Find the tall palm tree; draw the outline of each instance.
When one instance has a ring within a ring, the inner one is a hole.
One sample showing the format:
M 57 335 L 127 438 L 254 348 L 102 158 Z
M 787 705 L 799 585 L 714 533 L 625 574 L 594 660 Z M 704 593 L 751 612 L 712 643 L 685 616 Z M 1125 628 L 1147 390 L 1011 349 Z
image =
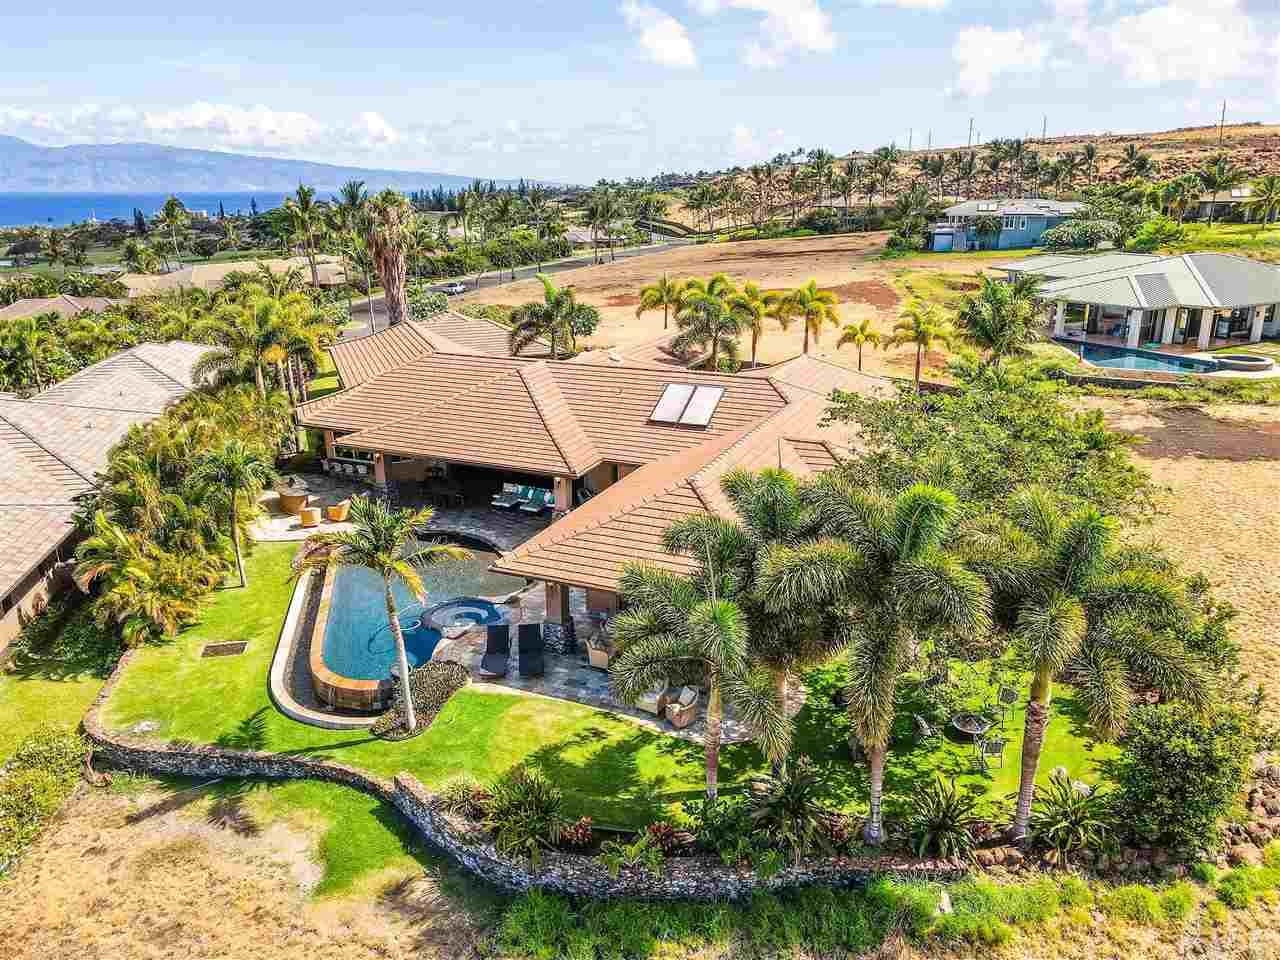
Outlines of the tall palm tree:
M 758 344 L 765 331 L 765 320 L 776 315 L 776 306 L 778 298 L 760 289 L 756 284 L 748 282 L 728 298 L 727 305 L 742 329 L 749 330 L 751 337 L 751 366 L 756 367 Z
M 1229 191 L 1244 182 L 1247 176 L 1245 170 L 1236 164 L 1224 153 L 1210 159 L 1197 173 L 1199 178 L 1205 189 L 1211 193 L 1211 203 L 1209 213 L 1209 227 L 1213 225 L 1216 213 L 1217 198 L 1220 192 Z
M 671 340 L 670 348 L 682 356 L 686 356 L 696 347 L 704 351 L 709 369 L 718 371 L 722 352 L 732 361 L 736 361 L 738 354 L 737 338 L 741 333 L 743 322 L 740 315 L 730 311 L 729 300 L 735 292 L 731 289 L 717 294 L 714 283 L 708 285 L 711 289 L 699 289 L 695 279 L 687 283 L 675 317 L 680 333 Z
M 664 315 L 664 330 L 668 329 L 670 309 L 679 305 L 684 287 L 683 281 L 670 279 L 665 272 L 659 280 L 642 288 L 640 292 L 640 299 L 636 309 L 637 319 L 644 313 L 662 307 Z
M 804 325 L 803 353 L 808 354 L 811 334 L 815 343 L 819 342 L 823 326 L 827 324 L 838 325 L 839 320 L 837 295 L 832 291 L 819 289 L 815 280 L 811 279 L 808 283 L 791 291 L 787 296 L 789 315 L 800 320 Z
M 976 293 L 966 297 L 957 315 L 957 328 L 960 339 L 987 354 L 993 367 L 998 368 L 1004 359 L 1029 355 L 1029 345 L 1040 339 L 1036 301 L 1036 277 L 1024 274 L 1014 284 L 997 281 L 984 275 L 979 278 L 980 286 Z
M 265 487 L 275 479 L 276 475 L 270 456 L 262 448 L 245 444 L 241 439 L 228 439 L 220 448 L 206 453 L 197 463 L 192 478 L 196 483 L 208 485 L 226 498 L 234 554 L 240 588 L 246 587 L 247 583 L 242 554 L 239 520 L 241 507 L 251 510 Z
M 14 365 L 19 369 L 24 369 L 38 392 L 43 391 L 45 380 L 44 372 L 48 362 L 49 355 L 57 345 L 54 329 L 59 318 L 57 314 L 48 313 L 17 318 L 0 327 L 0 343 L 13 357 Z
M 599 314 L 595 307 L 578 303 L 571 287 L 557 288 L 548 275 L 538 273 L 537 278 L 543 286 L 543 300 L 530 302 L 516 308 L 510 319 L 512 326 L 509 336 L 509 348 L 512 355 L 518 355 L 536 341 L 545 339 L 550 342 L 552 360 L 560 356 L 560 344 L 567 344 L 571 352 L 577 352 L 576 337 L 581 331 L 594 330 L 599 320 Z
M 304 253 L 309 263 L 313 288 L 319 289 L 318 265 L 316 260 L 317 238 L 323 227 L 324 214 L 323 205 L 316 201 L 316 192 L 314 188 L 299 184 L 295 195 L 284 200 L 283 209 L 294 235 L 302 244 Z
M 705 756 L 705 790 L 708 801 L 717 799 L 723 704 L 727 700 L 753 730 L 764 753 L 777 761 L 784 757 L 788 740 L 784 710 L 775 700 L 770 683 L 755 681 L 750 656 L 750 639 L 747 616 L 728 588 L 728 569 L 742 549 L 740 529 L 718 518 L 706 515 L 685 521 L 677 530 L 680 548 L 698 564 L 692 577 L 682 577 L 646 563 L 626 564 L 618 584 L 628 606 L 612 621 L 619 653 L 610 663 L 610 683 L 617 698 L 632 704 L 656 685 L 696 668 L 701 674 L 708 692 L 703 739 Z
M 915 355 L 914 378 L 917 392 L 921 385 L 921 370 L 923 353 L 937 343 L 949 345 L 953 335 L 952 326 L 936 305 L 916 299 L 909 302 L 902 311 L 887 342 L 891 345 L 915 344 Z
M 1100 157 L 1097 145 L 1092 143 L 1086 143 L 1082 149 L 1082 159 L 1084 168 L 1090 185 L 1095 181 Z
M 186 230 L 190 222 L 190 216 L 182 202 L 175 196 L 170 195 L 166 200 L 156 218 L 156 225 L 168 230 L 173 250 L 175 262 L 180 259 L 179 244 L 179 233 Z
M 1180 617 L 1189 616 L 1181 584 L 1169 570 L 1143 554 L 1119 547 L 1117 521 L 1088 506 L 1067 514 L 1043 489 L 1018 491 L 1012 502 L 1011 521 L 993 521 L 985 532 L 998 538 L 1008 560 L 996 562 L 997 575 L 992 577 L 997 603 L 1032 672 L 1025 722 L 1020 785 L 1012 830 L 1014 839 L 1026 838 L 1038 768 L 1049 719 L 1053 681 L 1069 666 L 1079 674 L 1077 688 L 1094 725 L 1103 736 L 1114 736 L 1122 729 L 1139 684 L 1151 683 L 1165 693 L 1204 702 L 1205 680 L 1197 660 L 1175 636 L 1171 628 Z
M 366 245 L 368 206 L 369 198 L 364 181 L 353 179 L 345 182 L 332 200 L 330 207 L 333 231 L 343 237 L 340 245 L 345 259 L 353 265 L 359 265 L 363 271 L 369 312 L 370 330 L 374 330 L 374 313 L 370 267 Z
M 1263 225 L 1272 224 L 1280 210 L 1280 175 L 1272 174 L 1267 174 L 1252 181 L 1251 186 L 1251 195 L 1246 203 L 1247 209 L 1259 211 Z
M 587 220 L 592 232 L 595 262 L 599 264 L 599 238 L 602 232 L 609 239 L 610 261 L 616 260 L 611 233 L 612 224 L 622 216 L 623 212 L 621 202 L 615 190 L 607 186 L 594 189 L 585 208 Z
M 990 622 L 991 598 L 984 579 L 966 567 L 946 545 L 958 509 L 953 493 L 919 483 L 892 498 L 870 491 L 848 478 L 833 472 L 808 488 L 806 500 L 815 513 L 819 538 L 773 549 L 763 563 L 758 587 L 774 609 L 783 610 L 813 606 L 826 610 L 831 630 L 840 633 L 849 644 L 848 707 L 853 733 L 867 754 L 870 772 L 869 815 L 864 828 L 864 841 L 874 845 L 883 840 L 882 796 L 884 767 L 895 709 L 898 680 L 917 648 L 938 632 L 977 636 Z
M 837 343 L 837 348 L 850 344 L 855 345 L 857 350 L 858 371 L 862 372 L 863 349 L 865 345 L 880 346 L 882 335 L 874 329 L 870 318 L 865 318 L 858 322 L 846 324 Z
M 326 569 L 331 566 L 363 567 L 379 575 L 383 582 L 385 609 L 396 649 L 402 711 L 408 731 L 416 729 L 416 712 L 409 692 L 410 676 L 407 654 L 394 591 L 394 585 L 402 585 L 421 603 L 427 595 L 420 568 L 469 558 L 471 553 L 460 547 L 439 542 L 420 543 L 416 532 L 430 523 L 433 510 L 396 510 L 375 499 L 357 496 L 351 500 L 350 519 L 354 529 L 347 532 L 322 533 L 309 537 L 303 544 L 293 562 L 295 576 L 307 569 Z
M 51 267 L 55 267 L 61 264 L 65 270 L 68 254 L 67 239 L 65 233 L 58 229 L 51 229 L 45 237 L 44 246 L 45 255 Z
M 369 200 L 365 225 L 367 247 L 377 269 L 383 286 L 389 324 L 394 326 L 408 318 L 406 251 L 415 216 L 412 206 L 403 195 L 388 188 Z

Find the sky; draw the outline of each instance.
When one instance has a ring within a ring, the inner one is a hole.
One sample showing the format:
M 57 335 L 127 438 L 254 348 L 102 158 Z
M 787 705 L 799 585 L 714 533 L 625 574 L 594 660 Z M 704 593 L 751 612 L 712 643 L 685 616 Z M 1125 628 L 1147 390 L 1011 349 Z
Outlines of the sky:
M 1228 121 L 1280 121 L 1280 2 L 1276 0 L 718 0 L 496 0 L 367 4 L 360 0 L 220 0 L 205 12 L 174 12 L 188 5 L 127 0 L 50 0 L 0 12 L 5 51 L 0 60 L 0 132 L 44 144 L 139 141 L 384 168 L 574 182 L 754 163 L 793 147 L 824 147 L 838 153 L 883 145 L 964 145 L 972 120 L 979 139 L 1033 135 L 1090 132 L 1131 132 L 1216 123 L 1225 98 Z

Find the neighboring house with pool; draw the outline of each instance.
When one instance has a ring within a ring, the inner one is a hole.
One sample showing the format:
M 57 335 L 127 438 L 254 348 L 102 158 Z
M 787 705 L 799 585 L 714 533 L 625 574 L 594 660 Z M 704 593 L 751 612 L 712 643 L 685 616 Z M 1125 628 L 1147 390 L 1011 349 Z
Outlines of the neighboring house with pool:
M 804 478 L 830 468 L 850 450 L 848 428 L 823 425 L 832 389 L 873 394 L 891 389 L 889 383 L 810 356 L 736 375 L 697 372 L 657 359 L 643 363 L 609 351 L 558 361 L 460 351 L 458 342 L 401 326 L 333 349 L 344 390 L 298 406 L 297 422 L 323 436 L 325 470 L 345 484 L 363 483 L 401 505 L 433 504 L 438 510 L 429 533 L 458 537 L 476 552 L 473 562 L 425 574 L 430 593 L 424 605 L 402 596 L 406 637 L 413 662 L 446 655 L 482 674 L 485 628 L 510 626 L 512 657 L 540 657 L 527 642 L 557 653 L 575 648 L 574 638 L 596 645 L 590 663 L 607 665 L 607 622 L 619 606 L 618 579 L 625 562 L 642 559 L 681 572 L 689 562 L 662 551 L 661 534 L 671 520 L 697 512 L 733 515 L 718 482 L 728 469 L 777 466 Z M 313 612 L 302 619 L 314 624 L 309 658 L 319 699 L 343 708 L 371 708 L 389 696 L 390 645 L 380 586 L 348 571 L 326 576 Z M 568 697 L 607 700 L 607 674 L 591 670 L 581 647 L 558 669 Z M 513 668 L 507 681 L 551 693 L 540 667 L 534 680 Z M 537 622 L 537 641 L 526 635 Z
M 1224 361 L 1190 355 L 1280 337 L 1280 266 L 1223 253 L 1198 253 L 1169 256 L 1115 252 L 1093 254 L 1034 256 L 995 266 L 1013 278 L 1028 274 L 1041 277 L 1040 298 L 1051 307 L 1053 338 L 1073 345 L 1083 344 L 1083 358 L 1098 365 L 1175 372 L 1212 372 L 1225 367 Z

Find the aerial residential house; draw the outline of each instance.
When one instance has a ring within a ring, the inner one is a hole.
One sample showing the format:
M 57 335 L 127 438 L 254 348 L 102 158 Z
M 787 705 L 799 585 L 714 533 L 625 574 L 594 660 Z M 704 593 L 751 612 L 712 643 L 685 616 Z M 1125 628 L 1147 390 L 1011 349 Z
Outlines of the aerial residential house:
M 1203 349 L 1280 336 L 1280 267 L 1236 255 L 1203 253 L 1168 256 L 1125 253 L 1106 253 L 1097 255 L 1044 255 L 999 265 L 1011 278 L 1027 273 L 1043 277 L 1039 296 L 1053 306 L 1053 334 L 1059 338 L 1090 339 L 1133 348 L 1156 348 L 1185 345 Z
M 104 360 L 35 395 L 26 398 L 0 393 L 0 533 L 0 650 L 4 649 L 21 628 L 22 618 L 38 610 L 58 584 L 64 562 L 70 560 L 77 533 L 71 520 L 79 497 L 92 491 L 112 447 L 134 426 L 155 419 L 171 404 L 195 388 L 192 367 L 208 348 L 196 343 L 173 342 L 164 344 L 144 343 Z
M 0 322 L 32 316 L 54 313 L 64 319 L 73 318 L 84 312 L 100 312 L 110 306 L 126 302 L 122 300 L 100 297 L 76 297 L 64 294 L 60 294 L 53 297 L 20 299 L 0 310 Z
M 304 255 L 296 257 L 192 264 L 165 274 L 147 274 L 125 273 L 119 278 L 130 297 L 188 289 L 199 289 L 210 293 L 221 289 L 228 275 L 234 272 L 254 273 L 263 265 L 274 274 L 280 275 L 292 269 L 300 271 L 304 283 L 311 284 L 310 262 Z M 325 288 L 339 286 L 346 281 L 346 269 L 339 257 L 321 255 L 317 257 L 317 273 L 320 287 Z
M 933 226 L 930 248 L 936 252 L 1026 248 L 1038 245 L 1044 232 L 1076 214 L 1082 205 L 1078 202 L 1043 199 L 1011 199 L 1007 200 L 968 200 L 946 208 L 943 220 Z M 993 217 L 1000 222 L 998 233 L 978 233 L 978 223 Z
M 1195 209 L 1191 212 L 1194 218 L 1207 221 L 1211 214 L 1216 221 L 1249 221 L 1253 210 L 1249 205 L 1253 195 L 1252 186 L 1245 184 L 1228 190 L 1221 191 L 1216 194 L 1206 192 L 1199 197 Z

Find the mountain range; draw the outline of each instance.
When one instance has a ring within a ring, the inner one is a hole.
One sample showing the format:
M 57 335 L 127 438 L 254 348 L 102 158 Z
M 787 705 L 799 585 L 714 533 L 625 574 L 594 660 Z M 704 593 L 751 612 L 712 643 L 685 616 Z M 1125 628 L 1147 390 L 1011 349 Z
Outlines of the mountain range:
M 371 191 L 388 187 L 406 191 L 435 188 L 455 189 L 471 184 L 472 178 L 440 173 L 349 167 L 304 161 L 171 147 L 146 143 L 91 144 L 56 147 L 41 146 L 10 136 L 0 136 L 0 193 L 125 193 L 291 191 L 301 183 L 316 187 L 322 193 L 335 191 L 348 179 L 364 180 Z

